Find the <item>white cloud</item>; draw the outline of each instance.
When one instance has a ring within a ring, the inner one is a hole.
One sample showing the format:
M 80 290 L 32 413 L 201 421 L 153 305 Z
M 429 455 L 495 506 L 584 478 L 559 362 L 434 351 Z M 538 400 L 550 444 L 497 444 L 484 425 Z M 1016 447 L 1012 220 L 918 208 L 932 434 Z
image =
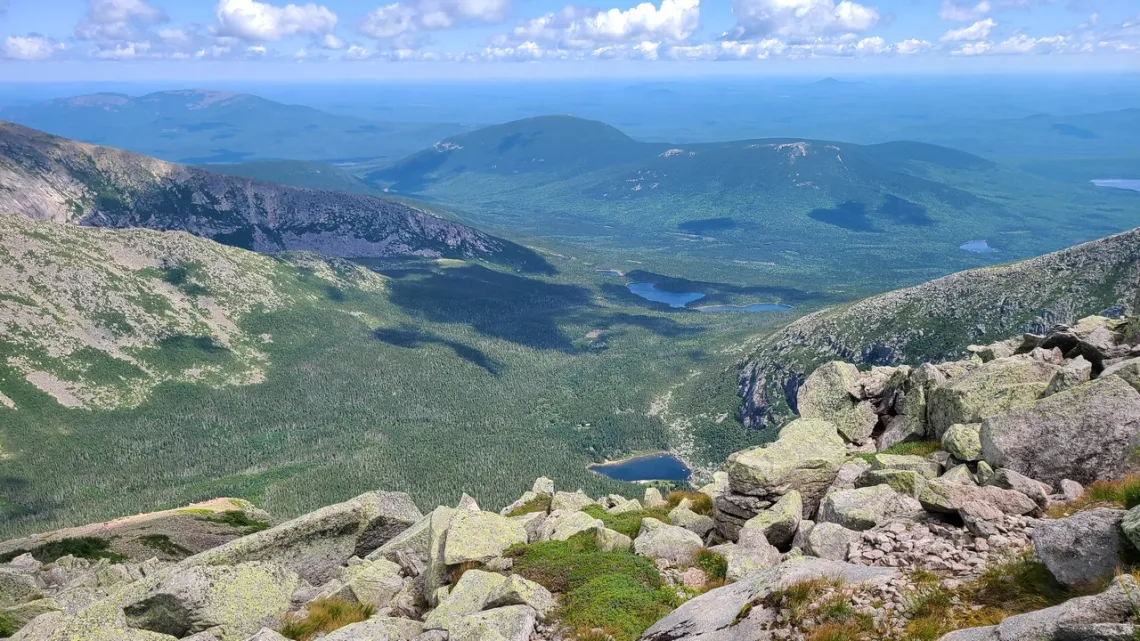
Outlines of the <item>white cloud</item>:
M 928 41 L 916 39 L 907 39 L 896 44 L 895 49 L 898 54 L 903 55 L 914 55 L 927 52 L 931 50 L 933 45 Z
M 975 42 L 967 43 L 955 50 L 951 51 L 951 55 L 958 56 L 972 56 L 981 55 L 989 52 L 992 47 L 992 43 L 983 41 L 984 42 Z
M 986 39 L 997 23 L 992 19 L 988 18 L 974 23 L 972 25 L 959 29 L 947 31 L 939 40 L 943 42 L 954 42 L 977 41 Z
M 338 16 L 325 6 L 312 3 L 303 5 L 289 4 L 282 7 L 253 0 L 219 0 L 215 11 L 218 23 L 216 31 L 219 35 L 236 37 L 248 41 L 266 42 L 296 35 L 320 36 L 331 33 L 335 28 Z
M 941 19 L 956 21 L 972 21 L 977 20 L 995 11 L 1022 9 L 1029 9 L 1036 5 L 1057 3 L 1057 0 L 942 0 L 940 15 Z
M 63 44 L 53 39 L 37 34 L 30 34 L 26 36 L 9 36 L 4 40 L 3 49 L 3 56 L 9 59 L 27 61 L 39 61 L 51 59 L 66 49 Z
M 407 0 L 380 7 L 368 14 L 358 28 L 361 33 L 379 39 L 393 38 L 420 31 L 429 31 L 449 28 L 458 24 L 478 22 L 493 23 L 501 22 L 511 5 L 511 0 Z
M 145 0 L 90 0 L 86 18 L 75 27 L 75 37 L 81 40 L 100 41 L 127 41 L 133 38 L 137 27 L 165 22 L 167 18 L 165 13 Z
M 151 44 L 147 42 L 127 42 L 125 43 L 116 43 L 110 46 L 98 48 L 92 52 L 91 56 L 98 59 L 111 60 L 129 60 L 147 56 L 151 49 Z
M 1034 54 L 1058 52 L 1063 51 L 1068 43 L 1067 38 L 1059 35 L 1035 38 L 1024 35 L 1017 35 L 999 43 L 992 47 L 991 52 L 997 54 Z
M 348 45 L 344 40 L 331 33 L 329 33 L 324 35 L 320 42 L 321 47 L 328 50 L 342 50 Z
M 880 15 L 875 8 L 847 0 L 842 0 L 837 3 L 833 0 L 733 0 L 733 12 L 737 21 L 737 27 L 726 35 L 726 40 L 749 40 L 765 36 L 779 36 L 797 39 L 808 39 L 830 34 L 855 33 L 865 32 L 879 23 Z
M 605 57 L 612 57 L 625 49 L 605 47 L 609 45 L 640 43 L 644 51 L 630 49 L 637 55 L 644 55 L 649 48 L 647 43 L 678 42 L 688 39 L 699 25 L 699 0 L 662 0 L 659 7 L 647 2 L 626 10 L 612 9 L 604 11 L 593 8 L 568 6 L 556 13 L 550 13 L 520 24 L 512 32 L 512 38 L 498 38 L 496 45 L 516 45 L 526 42 L 556 43 L 561 47 L 573 49 L 598 49 Z

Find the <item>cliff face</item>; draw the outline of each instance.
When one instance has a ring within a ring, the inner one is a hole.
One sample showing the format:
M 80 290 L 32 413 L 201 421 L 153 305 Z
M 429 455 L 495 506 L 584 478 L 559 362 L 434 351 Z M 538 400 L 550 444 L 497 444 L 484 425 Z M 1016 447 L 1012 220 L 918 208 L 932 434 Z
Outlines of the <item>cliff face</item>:
M 37 220 L 115 228 L 142 227 L 159 230 L 180 230 L 254 251 L 310 250 L 343 257 L 386 257 L 406 255 L 467 258 L 490 257 L 523 249 L 507 242 L 396 201 L 362 195 L 298 188 L 216 174 L 115 149 L 79 143 L 8 123 L 0 123 L 0 211 Z
M 916 286 L 808 315 L 768 338 L 743 365 L 739 380 L 739 391 L 744 400 L 741 417 L 748 426 L 761 427 L 779 424 L 796 412 L 796 393 L 804 379 L 822 362 L 839 359 L 862 365 L 914 364 L 927 360 L 943 360 L 963 355 L 968 345 L 1020 332 L 1039 333 L 1056 322 L 1068 322 L 1094 312 L 1115 317 L 1132 309 L 1140 279 L 1140 230 L 1133 230 L 1018 263 L 961 272 Z

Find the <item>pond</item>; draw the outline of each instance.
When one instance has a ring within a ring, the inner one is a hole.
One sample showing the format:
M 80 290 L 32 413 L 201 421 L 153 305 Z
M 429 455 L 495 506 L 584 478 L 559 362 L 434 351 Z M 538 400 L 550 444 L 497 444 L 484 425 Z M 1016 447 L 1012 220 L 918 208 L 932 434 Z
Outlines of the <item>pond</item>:
M 704 294 L 693 292 L 671 292 L 657 289 L 656 285 L 652 283 L 631 283 L 627 286 L 630 292 L 647 300 L 655 302 L 665 303 L 674 308 L 683 308 L 689 303 L 703 298 Z
M 787 311 L 793 309 L 789 306 L 776 303 L 759 303 L 755 304 L 739 306 L 733 305 L 715 305 L 696 307 L 700 312 L 723 312 L 727 311 L 746 312 L 759 312 L 782 311 Z
M 986 240 L 972 240 L 960 245 L 960 249 L 975 253 L 987 253 L 996 252 L 998 249 L 989 246 Z
M 589 469 L 612 479 L 629 482 L 658 480 L 671 481 L 688 481 L 692 471 L 681 461 L 669 453 L 662 453 L 636 457 L 613 463 L 592 465 Z
M 1099 187 L 1104 187 L 1136 191 L 1140 192 L 1140 179 L 1095 179 L 1090 182 Z

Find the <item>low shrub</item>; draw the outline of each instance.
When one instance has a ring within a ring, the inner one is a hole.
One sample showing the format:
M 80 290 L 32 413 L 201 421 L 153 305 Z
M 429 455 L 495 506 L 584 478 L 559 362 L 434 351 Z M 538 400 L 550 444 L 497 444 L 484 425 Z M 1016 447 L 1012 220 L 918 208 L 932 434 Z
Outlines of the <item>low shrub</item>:
M 372 615 L 373 607 L 350 602 L 344 599 L 328 597 L 315 600 L 306 607 L 307 615 L 303 618 L 292 616 L 287 617 L 280 631 L 281 635 L 296 641 L 309 641 L 351 624 L 367 620 Z
M 595 518 L 602 520 L 606 528 L 613 530 L 635 539 L 640 531 L 642 520 L 646 518 L 654 518 L 667 524 L 671 523 L 666 508 L 652 508 L 618 514 L 609 514 L 598 504 L 586 506 L 582 511 Z
M 701 568 L 709 579 L 716 581 L 726 579 L 728 561 L 723 556 L 708 549 L 701 549 L 696 554 L 694 558 L 694 563 L 697 567 Z
M 159 534 L 138 536 L 137 540 L 140 544 L 163 553 L 169 556 L 180 557 L 187 557 L 191 555 L 191 551 L 184 547 L 170 540 L 169 535 Z
M 778 609 L 787 609 L 789 613 L 789 622 L 795 625 L 815 616 L 825 609 L 830 609 L 838 618 L 832 622 L 841 623 L 850 618 L 853 613 L 849 603 L 850 596 L 843 590 L 844 582 L 840 579 L 821 577 L 802 581 L 773 592 L 764 599 L 765 605 Z M 814 603 L 815 610 L 811 609 Z
M 110 544 L 108 540 L 97 537 L 78 537 L 62 539 L 45 543 L 31 550 L 23 549 L 16 550 L 0 555 L 0 563 L 7 563 L 19 556 L 30 552 L 33 557 L 42 563 L 51 563 L 62 557 L 70 555 L 75 557 L 90 560 L 108 559 L 111 563 L 121 563 L 127 559 L 123 555 L 110 551 Z
M 548 512 L 550 508 L 552 497 L 548 495 L 539 495 L 533 499 L 507 513 L 506 516 L 513 517 L 538 512 Z
M 1082 495 L 1074 501 L 1059 504 L 1050 509 L 1050 515 L 1054 518 L 1062 518 L 1082 510 L 1098 507 L 1120 507 L 1126 509 L 1130 509 L 1140 504 L 1140 475 L 1133 474 L 1114 481 L 1097 481 L 1086 487 Z
M 678 506 L 683 499 L 689 499 L 691 506 L 690 508 L 693 512 L 707 516 L 713 516 L 714 510 L 713 498 L 703 492 L 676 490 L 669 493 L 666 499 L 670 510 Z
M 601 629 L 618 641 L 634 641 L 653 624 L 671 612 L 678 604 L 677 597 L 664 587 L 651 588 L 631 576 L 620 574 L 597 576 L 567 592 L 564 597 L 564 604 L 560 611 L 561 620 L 571 628 L 585 632 Z
M 582 585 L 597 577 L 615 574 L 628 575 L 649 588 L 656 589 L 662 585 L 660 574 L 648 558 L 635 555 L 627 551 L 602 551 L 591 535 L 584 533 L 575 536 L 567 541 L 547 541 L 513 548 L 507 552 L 514 557 L 513 572 L 534 581 L 555 592 L 566 592 Z
M 200 520 L 207 522 L 227 525 L 237 528 L 245 529 L 247 534 L 264 530 L 269 528 L 269 523 L 252 519 L 243 511 L 239 510 L 232 510 L 218 513 L 214 516 L 203 517 Z
M 15 634 L 18 630 L 14 621 L 6 615 L 0 613 L 0 638 L 6 638 Z
M 918 441 L 914 442 L 905 442 L 894 445 L 878 453 L 880 454 L 899 455 L 909 455 L 926 457 L 936 452 L 941 450 L 941 443 L 937 441 Z M 868 454 L 857 454 L 856 457 L 871 462 L 876 454 Z

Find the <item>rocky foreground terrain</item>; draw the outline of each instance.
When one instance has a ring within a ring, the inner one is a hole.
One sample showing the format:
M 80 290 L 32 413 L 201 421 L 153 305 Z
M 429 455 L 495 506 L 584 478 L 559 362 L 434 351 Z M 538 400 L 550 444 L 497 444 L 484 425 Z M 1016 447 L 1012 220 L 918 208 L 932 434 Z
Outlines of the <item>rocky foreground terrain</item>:
M 787 424 L 773 443 L 732 454 L 710 486 L 663 494 L 652 486 L 636 499 L 560 491 L 546 478 L 500 513 L 484 511 L 471 496 L 424 514 L 404 493 L 376 491 L 280 524 L 247 503 L 221 501 L 0 544 L 0 634 L 23 641 L 280 641 L 284 639 L 343 641 L 548 641 L 560 640 L 727 641 L 792 640 L 1099 641 L 1136 639 L 1140 629 L 1140 586 L 1132 573 L 1140 552 L 1140 333 L 1137 320 L 1094 317 L 974 348 L 966 360 L 859 370 L 850 363 L 832 362 L 816 370 L 798 391 L 799 418 Z

